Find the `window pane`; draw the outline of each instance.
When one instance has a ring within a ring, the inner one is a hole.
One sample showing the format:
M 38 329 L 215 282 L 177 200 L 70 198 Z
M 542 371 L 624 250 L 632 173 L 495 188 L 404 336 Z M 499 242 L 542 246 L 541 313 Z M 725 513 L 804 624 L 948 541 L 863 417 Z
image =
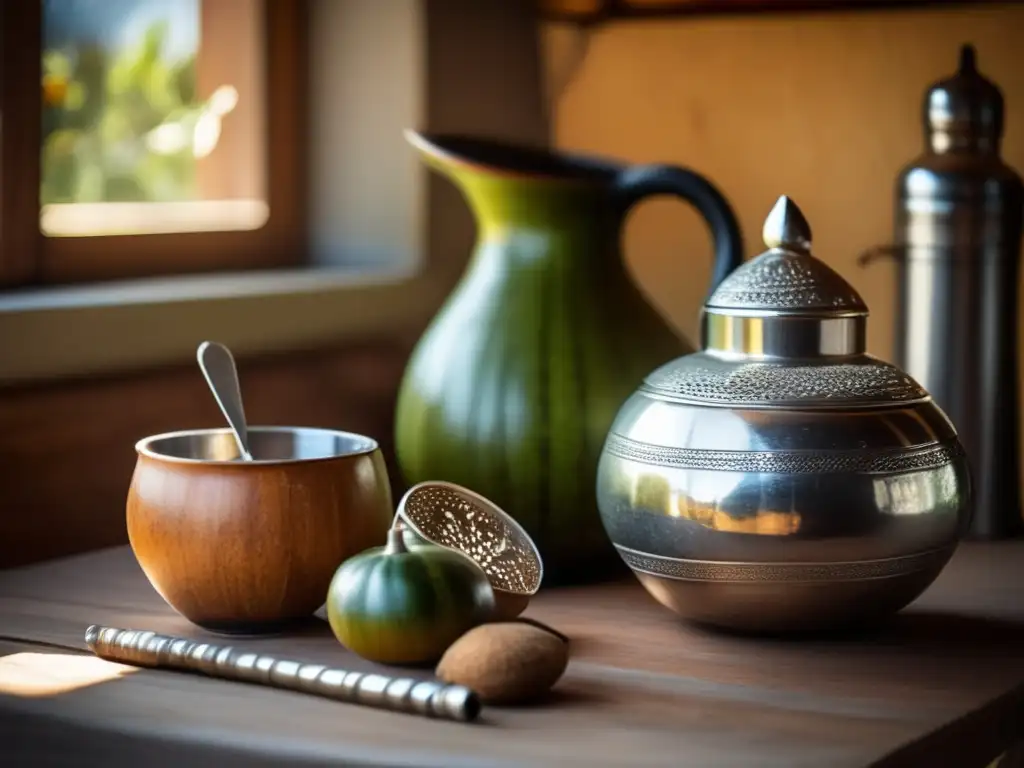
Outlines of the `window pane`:
M 265 189 L 264 47 L 261 0 L 44 0 L 41 229 L 48 237 L 248 229 L 262 227 L 268 216 Z

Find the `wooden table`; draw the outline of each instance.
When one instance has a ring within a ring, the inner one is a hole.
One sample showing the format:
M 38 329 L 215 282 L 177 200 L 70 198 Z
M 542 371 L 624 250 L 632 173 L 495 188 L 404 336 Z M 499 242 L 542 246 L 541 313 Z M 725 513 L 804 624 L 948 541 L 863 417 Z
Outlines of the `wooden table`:
M 172 672 L 123 668 L 82 654 L 84 628 L 93 623 L 198 637 L 204 635 L 171 611 L 151 589 L 126 547 L 0 573 L 0 764 L 289 765 L 572 766 L 942 766 L 985 767 L 1024 733 L 1024 542 L 964 545 L 934 587 L 886 627 L 858 637 L 795 642 L 721 636 L 680 623 L 632 582 L 545 591 L 526 613 L 565 632 L 573 639 L 573 661 L 548 703 L 528 708 L 487 708 L 480 722 L 466 725 L 379 711 L 286 692 Z M 342 666 L 366 668 L 333 640 L 323 622 L 315 621 L 298 636 L 233 641 L 259 650 Z M 37 686 L 123 672 L 114 679 L 44 696 Z

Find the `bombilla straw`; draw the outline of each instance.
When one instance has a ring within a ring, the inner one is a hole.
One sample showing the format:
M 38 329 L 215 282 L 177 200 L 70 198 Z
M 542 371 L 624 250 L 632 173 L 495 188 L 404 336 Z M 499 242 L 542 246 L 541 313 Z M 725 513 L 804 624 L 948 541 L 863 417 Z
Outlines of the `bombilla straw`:
M 85 632 L 85 642 L 93 653 L 106 660 L 136 666 L 196 673 L 219 679 L 236 681 L 289 690 L 385 710 L 461 722 L 471 722 L 479 716 L 482 706 L 477 694 L 465 686 L 430 680 L 328 667 L 324 665 L 277 658 L 266 654 L 179 637 L 161 635 L 153 632 L 90 625 Z

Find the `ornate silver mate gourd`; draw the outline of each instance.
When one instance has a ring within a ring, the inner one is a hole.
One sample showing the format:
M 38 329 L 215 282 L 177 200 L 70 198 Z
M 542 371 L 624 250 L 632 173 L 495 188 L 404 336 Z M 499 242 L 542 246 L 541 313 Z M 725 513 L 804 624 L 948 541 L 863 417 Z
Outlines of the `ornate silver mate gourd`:
M 807 631 L 875 619 L 901 609 L 922 593 L 947 563 L 970 519 L 969 468 L 954 427 L 922 387 L 898 368 L 866 354 L 867 306 L 850 284 L 811 253 L 811 229 L 795 203 L 782 196 L 765 221 L 763 236 L 768 250 L 735 270 L 706 301 L 702 321 L 702 350 L 656 369 L 621 408 L 605 441 L 598 472 L 598 503 L 604 527 L 623 559 L 656 600 L 687 619 L 737 630 L 763 632 Z

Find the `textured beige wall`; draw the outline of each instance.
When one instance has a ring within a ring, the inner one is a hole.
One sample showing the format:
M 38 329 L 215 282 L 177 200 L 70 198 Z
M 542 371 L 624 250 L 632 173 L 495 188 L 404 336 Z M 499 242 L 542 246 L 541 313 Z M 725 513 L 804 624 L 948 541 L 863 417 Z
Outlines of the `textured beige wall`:
M 893 181 L 900 167 L 921 151 L 920 106 L 926 85 L 955 70 L 960 43 L 975 43 L 981 69 L 1002 87 L 1008 103 L 1004 159 L 1024 172 L 1024 7 L 995 7 L 980 3 L 973 9 L 665 20 L 623 23 L 582 35 L 563 28 L 545 29 L 557 145 L 639 161 L 673 162 L 701 171 L 719 185 L 736 209 L 744 232 L 748 257 L 761 251 L 760 227 L 777 196 L 788 193 L 803 209 L 814 230 L 816 253 L 850 280 L 862 293 L 872 311 L 868 345 L 873 353 L 885 358 L 891 354 L 895 272 L 885 261 L 861 269 L 855 261 L 859 251 L 891 238 Z M 709 237 L 695 211 L 677 202 L 658 199 L 641 206 L 627 224 L 627 260 L 652 300 L 690 339 L 696 339 L 697 314 L 709 276 Z

